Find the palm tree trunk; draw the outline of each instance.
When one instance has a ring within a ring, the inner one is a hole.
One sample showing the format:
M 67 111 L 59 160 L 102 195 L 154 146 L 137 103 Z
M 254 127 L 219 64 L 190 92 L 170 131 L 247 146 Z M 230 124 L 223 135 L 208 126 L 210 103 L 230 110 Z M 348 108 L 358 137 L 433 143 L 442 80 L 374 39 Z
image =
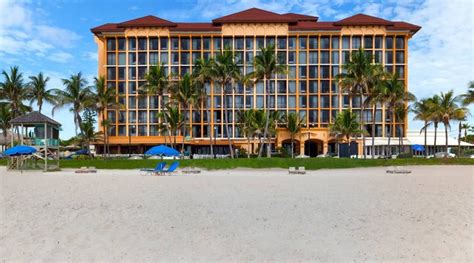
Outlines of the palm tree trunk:
M 376 114 L 377 106 L 375 103 L 374 108 L 374 112 L 372 118 L 372 133 L 371 131 L 372 139 L 372 144 L 371 149 L 372 149 L 371 153 L 372 159 L 375 159 L 375 139 L 376 121 Z
M 365 131 L 365 113 L 364 100 L 364 96 L 362 91 L 361 96 L 361 130 L 364 131 Z M 363 154 L 363 158 L 366 159 L 366 149 L 365 136 L 365 132 L 362 133 L 362 138 Z
M 348 148 L 347 146 L 347 153 L 349 159 L 350 157 L 350 145 L 351 147 L 350 142 L 350 136 L 346 136 Z
M 437 140 L 437 136 L 438 122 L 435 122 L 434 125 L 434 153 L 436 153 Z
M 230 137 L 231 136 L 229 131 L 228 120 L 228 116 L 227 101 L 226 103 L 227 97 L 227 89 L 223 83 L 223 93 L 224 101 L 223 99 L 224 113 L 225 117 L 224 115 L 225 126 L 228 143 L 231 159 L 235 158 L 234 157 L 232 145 Z
M 211 116 L 210 115 L 210 111 L 208 106 L 206 102 L 206 109 L 206 110 L 208 126 L 210 129 L 208 134 L 209 138 L 210 146 L 210 153 L 212 157 L 213 158 L 214 158 L 213 141 L 213 135 L 214 127 L 210 125 L 211 121 L 210 120 Z M 207 95 L 206 97 L 206 101 L 207 101 Z
M 291 139 L 291 158 L 294 158 L 294 136 L 292 136 Z
M 449 157 L 448 156 L 448 127 L 449 123 L 444 123 L 445 131 L 445 149 L 446 151 L 445 158 Z
M 160 110 L 163 111 L 164 111 L 165 107 L 164 109 L 163 98 L 163 94 L 159 94 L 160 106 Z M 166 132 L 167 132 L 169 137 L 170 137 L 170 145 L 171 143 L 171 133 L 170 129 L 166 129 L 165 133 Z M 167 123 L 168 123 L 167 116 L 165 112 L 163 115 L 164 122 Z M 166 146 L 167 144 L 166 135 L 164 135 L 164 142 Z
M 426 120 L 424 123 L 424 142 L 425 158 L 429 157 L 428 156 L 427 141 L 427 127 L 428 123 Z
M 460 157 L 461 151 L 460 145 L 461 143 L 461 136 L 462 124 L 460 120 L 459 124 L 458 135 L 458 157 Z
M 250 158 L 251 145 L 250 142 L 250 135 L 248 135 L 247 138 L 248 145 L 247 154 L 247 158 Z
M 392 110 L 394 109 L 390 110 L 391 117 L 391 121 L 389 125 L 389 129 L 388 142 L 388 149 L 386 153 L 387 158 L 390 154 L 391 157 L 391 149 L 390 142 L 391 144 L 392 131 L 394 119 L 394 110 Z
M 188 109 L 187 105 L 183 105 L 184 111 L 183 109 L 184 115 L 184 121 L 182 131 L 182 140 L 181 151 L 182 155 L 181 158 L 184 159 L 184 148 L 186 132 L 187 124 L 187 117 Z
M 259 159 L 262 155 L 265 141 L 268 135 L 268 130 L 270 114 L 269 99 L 269 84 L 270 82 L 268 78 L 267 77 L 266 84 L 266 88 L 265 86 L 266 92 L 265 96 L 266 106 L 266 114 L 265 127 L 263 136 L 264 138 L 264 142 L 259 150 L 259 156 L 258 154 Z M 267 145 L 267 156 L 269 151 L 268 149 L 269 145 Z

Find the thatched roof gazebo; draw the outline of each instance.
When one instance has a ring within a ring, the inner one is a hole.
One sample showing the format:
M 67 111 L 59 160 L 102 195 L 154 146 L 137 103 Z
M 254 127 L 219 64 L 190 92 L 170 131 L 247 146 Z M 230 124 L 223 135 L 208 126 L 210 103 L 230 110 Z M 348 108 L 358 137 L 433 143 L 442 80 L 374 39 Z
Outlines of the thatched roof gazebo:
M 44 170 L 46 171 L 59 168 L 59 132 L 61 124 L 58 122 L 36 111 L 15 118 L 10 121 L 12 134 L 18 133 L 19 139 L 19 145 L 25 145 L 33 147 L 37 149 L 37 153 L 34 154 L 34 158 L 44 160 Z M 11 145 L 14 145 L 14 136 L 11 136 Z

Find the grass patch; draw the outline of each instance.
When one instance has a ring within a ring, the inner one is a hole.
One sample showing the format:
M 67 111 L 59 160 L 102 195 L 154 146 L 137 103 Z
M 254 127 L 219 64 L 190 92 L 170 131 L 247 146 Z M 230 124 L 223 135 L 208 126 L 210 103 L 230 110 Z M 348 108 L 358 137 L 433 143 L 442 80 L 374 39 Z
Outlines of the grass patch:
M 240 158 L 240 159 L 191 160 L 180 160 L 180 167 L 197 167 L 207 169 L 229 169 L 241 167 L 252 168 L 281 168 L 286 169 L 291 166 L 304 166 L 308 170 L 326 169 L 347 168 L 367 167 L 390 166 L 423 165 L 474 165 L 474 159 L 463 158 L 443 159 L 430 159 L 416 158 L 385 160 L 375 160 L 324 158 L 297 159 L 285 158 L 273 158 L 251 159 Z M 93 166 L 99 169 L 128 169 L 151 168 L 155 166 L 159 160 L 127 160 L 121 159 L 105 160 L 97 159 L 95 160 L 63 160 L 59 163 L 61 168 L 79 168 L 83 166 Z M 6 159 L 0 160 L 0 165 L 6 165 Z M 167 160 L 168 164 L 174 161 Z

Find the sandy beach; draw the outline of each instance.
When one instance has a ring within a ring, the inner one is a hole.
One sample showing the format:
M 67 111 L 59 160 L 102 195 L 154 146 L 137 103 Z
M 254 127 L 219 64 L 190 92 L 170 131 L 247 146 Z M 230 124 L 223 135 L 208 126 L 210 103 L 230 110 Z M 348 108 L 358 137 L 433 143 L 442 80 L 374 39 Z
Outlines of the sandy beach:
M 239 169 L 220 171 L 203 171 L 199 175 L 153 176 L 141 176 L 137 170 L 99 170 L 97 174 L 76 174 L 70 168 L 59 172 L 6 172 L 5 167 L 0 167 L 0 262 L 41 261 L 45 262 L 82 261 L 134 262 L 153 261 L 313 261 L 333 262 L 366 261 L 439 262 L 443 261 L 474 262 L 474 166 L 419 166 L 410 168 L 413 172 L 408 175 L 385 174 L 385 168 L 371 168 L 309 171 L 306 175 L 290 175 L 284 170 L 263 170 Z

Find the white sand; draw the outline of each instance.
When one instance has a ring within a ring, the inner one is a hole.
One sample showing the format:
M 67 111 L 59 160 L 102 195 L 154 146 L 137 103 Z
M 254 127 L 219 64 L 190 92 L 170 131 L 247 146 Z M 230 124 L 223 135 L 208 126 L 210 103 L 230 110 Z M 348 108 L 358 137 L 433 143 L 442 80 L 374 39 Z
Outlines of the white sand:
M 158 177 L 141 177 L 137 171 L 114 170 L 100 171 L 96 174 L 75 174 L 72 169 L 53 173 L 31 172 L 6 172 L 4 167 L 0 168 L 0 262 L 41 260 L 45 262 L 72 261 L 122 261 L 135 262 L 165 260 L 178 261 L 210 260 L 227 261 L 269 260 L 276 261 L 443 261 L 474 262 L 474 168 L 467 166 L 410 167 L 414 172 L 409 175 L 387 175 L 384 168 L 312 171 L 305 175 L 287 175 L 287 171 L 239 169 L 227 171 L 205 171 L 201 175 Z

